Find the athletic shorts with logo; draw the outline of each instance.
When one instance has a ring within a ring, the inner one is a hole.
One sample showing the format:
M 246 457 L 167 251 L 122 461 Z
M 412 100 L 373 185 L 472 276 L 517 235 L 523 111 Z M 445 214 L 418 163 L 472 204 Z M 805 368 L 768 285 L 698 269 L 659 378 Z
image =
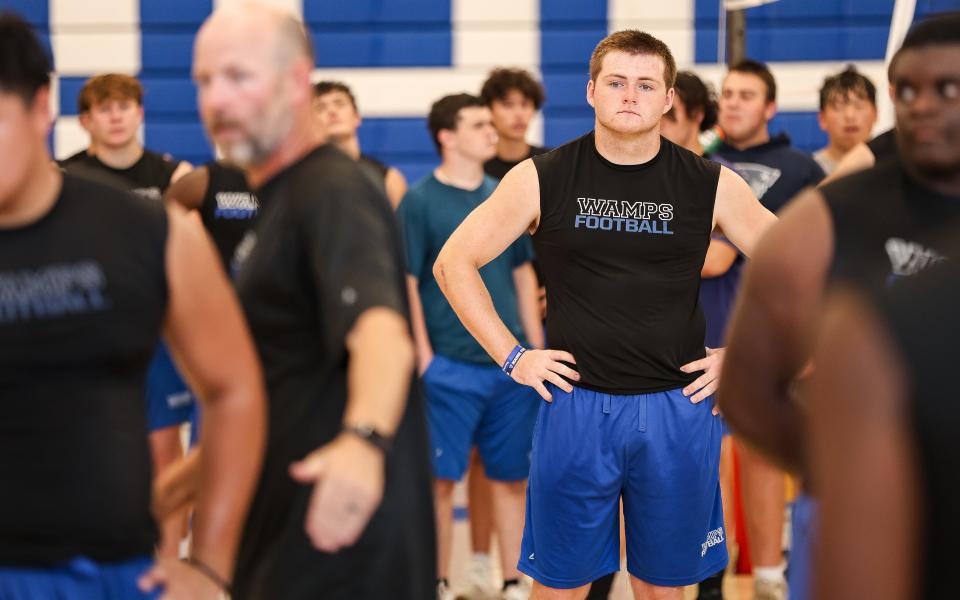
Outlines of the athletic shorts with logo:
M 165 344 L 160 343 L 148 369 L 146 389 L 147 427 L 150 432 L 191 421 L 194 409 L 194 398 L 189 388 L 179 373 Z
M 487 477 L 499 481 L 518 481 L 528 478 L 533 427 L 541 398 L 532 388 L 516 383 L 496 366 L 475 364 L 435 355 L 423 376 L 427 400 L 427 410 L 435 478 L 458 481 L 466 473 L 471 447 L 477 446 Z
M 678 390 L 638 395 L 612 395 L 577 387 L 569 394 L 549 384 L 553 403 L 542 402 L 535 426 L 524 533 L 518 569 L 551 588 L 576 588 L 620 569 L 620 501 L 622 497 L 625 522 L 628 572 L 632 575 L 653 585 L 676 586 L 694 584 L 723 569 L 728 562 L 719 483 L 719 464 L 722 429 L 720 420 L 712 414 L 713 398 L 694 404 Z

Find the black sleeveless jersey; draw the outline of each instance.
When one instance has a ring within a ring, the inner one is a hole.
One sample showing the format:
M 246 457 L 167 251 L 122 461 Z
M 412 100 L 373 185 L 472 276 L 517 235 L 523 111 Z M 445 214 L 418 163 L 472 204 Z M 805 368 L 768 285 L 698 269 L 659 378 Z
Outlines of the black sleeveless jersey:
M 498 180 L 502 180 L 505 175 L 515 166 L 524 160 L 548 152 L 549 148 L 534 146 L 530 146 L 529 155 L 518 161 L 507 161 L 502 159 L 497 156 L 489 160 L 484 163 L 484 170 L 486 174 Z
M 827 185 L 821 190 L 833 222 L 834 238 L 834 255 L 829 274 L 830 279 L 852 281 L 869 288 L 883 288 L 891 285 L 901 278 L 915 274 L 947 257 L 956 256 L 960 234 L 960 198 L 944 196 L 923 187 L 908 176 L 897 160 L 887 160 L 872 168 L 849 175 Z
M 66 171 L 86 178 L 90 172 L 102 172 L 119 182 L 123 182 L 124 188 L 147 198 L 160 201 L 163 193 L 171 182 L 171 178 L 179 163 L 167 155 L 163 155 L 144 149 L 143 154 L 137 162 L 125 169 L 116 169 L 105 164 L 95 156 L 84 151 L 76 153 L 58 164 Z M 106 184 L 109 180 L 99 179 Z
M 231 262 L 236 248 L 246 233 L 255 225 L 260 209 L 259 201 L 249 188 L 244 173 L 240 170 L 216 161 L 211 161 L 205 165 L 208 175 L 208 184 L 199 210 L 203 224 L 210 234 L 216 246 L 222 262 L 227 272 L 231 272 Z
M 0 401 L 3 405 L 0 438 L 0 564 L 44 565 L 82 555 L 98 560 L 112 561 L 151 553 L 157 535 L 150 512 L 151 468 L 143 398 L 147 367 L 157 345 L 167 301 L 165 262 L 167 219 L 162 205 L 65 173 L 61 193 L 51 211 L 33 224 L 0 230 Z
M 720 166 L 661 138 L 661 148 L 655 158 L 641 165 L 615 165 L 597 152 L 593 132 L 533 159 L 539 175 L 541 218 L 533 239 L 544 277 L 548 300 L 547 337 L 552 348 L 570 351 L 577 361 L 581 386 L 608 393 L 635 394 L 668 390 L 684 386 L 698 375 L 681 373 L 680 366 L 704 356 L 705 320 L 698 301 L 701 271 L 710 239 Z
M 956 433 L 960 423 L 960 407 L 956 400 L 956 345 L 960 335 L 960 264 L 951 260 L 913 279 L 877 302 L 900 351 L 907 375 L 908 426 L 916 445 L 924 521 L 922 525 L 921 544 L 924 560 L 920 561 L 923 593 L 917 597 L 936 599 L 955 597 L 956 583 L 953 573 L 956 541 L 960 536 L 960 519 L 956 507 L 960 501 L 960 455 L 956 448 Z

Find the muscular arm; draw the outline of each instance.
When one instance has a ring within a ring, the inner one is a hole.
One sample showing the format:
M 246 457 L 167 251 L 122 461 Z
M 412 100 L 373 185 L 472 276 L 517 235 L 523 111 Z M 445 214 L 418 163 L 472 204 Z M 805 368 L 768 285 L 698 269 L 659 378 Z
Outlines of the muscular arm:
M 176 202 L 188 210 L 200 208 L 209 184 L 209 173 L 206 167 L 199 167 L 180 178 L 169 186 L 165 192 L 163 198 L 165 203 Z
M 193 169 L 193 165 L 186 161 L 180 161 L 171 176 L 170 183 L 173 184 L 189 173 Z
M 736 249 L 730 244 L 722 240 L 715 239 L 711 239 L 707 252 L 701 274 L 701 278 L 713 278 L 722 276 L 729 270 L 735 261 L 738 254 Z
M 734 246 L 747 256 L 752 256 L 754 248 L 760 238 L 777 218 L 757 200 L 749 186 L 741 177 L 728 168 L 722 166 L 718 184 L 714 213 L 715 226 L 719 227 Z
M 784 211 L 781 218 L 760 241 L 753 259 L 747 267 L 730 326 L 722 380 L 720 385 L 718 399 L 726 419 L 745 440 L 791 470 L 798 470 L 803 460 L 802 414 L 789 395 L 790 384 L 809 358 L 825 279 L 833 253 L 832 224 L 819 191 L 806 191 Z
M 498 256 L 523 233 L 535 227 L 539 219 L 539 181 L 534 163 L 528 158 L 509 172 L 492 195 L 469 215 L 450 237 L 442 249 L 433 267 L 433 272 L 442 291 L 465 326 L 497 364 L 502 364 L 518 342 L 497 314 L 490 296 L 479 274 L 479 269 Z
M 433 267 L 433 272 L 441 289 L 465 327 L 496 362 L 501 366 L 518 342 L 497 314 L 490 296 L 479 273 L 481 267 L 499 255 L 524 232 L 535 230 L 539 223 L 539 181 L 535 166 L 529 158 L 513 168 L 503 179 L 495 192 L 469 215 L 446 242 Z M 574 357 L 567 352 L 531 350 L 523 354 L 512 374 L 514 380 L 534 388 L 546 400 L 553 400 L 544 383 L 548 381 L 568 392 L 573 389 L 560 375 L 577 381 L 580 375 L 559 361 L 575 363 Z
M 865 598 L 876 600 L 897 600 L 916 596 L 919 585 L 918 570 L 920 520 L 920 497 L 915 443 L 909 433 L 906 384 L 903 369 L 891 342 L 866 304 L 847 294 L 831 302 L 827 310 L 816 360 L 818 365 L 809 413 L 812 469 L 820 502 L 819 537 L 815 560 L 815 597 L 822 600 Z
M 262 459 L 265 440 L 265 391 L 260 365 L 238 302 L 218 262 L 214 249 L 199 224 L 185 216 L 180 208 L 171 206 L 167 247 L 167 273 L 169 288 L 169 302 L 165 328 L 166 339 L 183 373 L 203 404 L 204 424 L 200 439 L 199 482 L 193 524 L 193 555 L 211 567 L 226 580 L 231 580 L 236 549 Z
M 404 176 L 397 168 L 389 168 L 385 177 L 385 186 L 386 194 L 394 210 L 397 209 L 408 188 L 407 182 Z
M 532 348 L 545 348 L 545 343 L 542 321 L 540 317 L 539 292 L 536 275 L 531 262 L 527 262 L 513 270 L 513 277 L 517 296 L 519 316 L 525 337 Z

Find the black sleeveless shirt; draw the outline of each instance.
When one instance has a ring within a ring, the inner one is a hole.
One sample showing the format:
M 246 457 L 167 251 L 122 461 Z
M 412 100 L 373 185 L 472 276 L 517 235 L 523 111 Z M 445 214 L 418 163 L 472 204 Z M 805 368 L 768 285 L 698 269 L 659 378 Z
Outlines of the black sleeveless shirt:
M 574 355 L 581 378 L 579 385 L 602 392 L 624 394 L 650 393 L 683 387 L 699 375 L 680 372 L 680 366 L 704 356 L 705 320 L 698 300 L 701 272 L 710 238 L 720 167 L 662 138 L 660 152 L 644 165 L 615 165 L 597 152 L 593 132 L 533 159 L 539 175 L 541 218 L 533 239 L 544 277 L 548 300 L 547 337 L 551 348 L 569 351 Z
M 199 210 L 204 226 L 210 234 L 216 246 L 224 267 L 230 272 L 232 259 L 236 248 L 248 231 L 255 225 L 260 209 L 259 201 L 249 188 L 244 173 L 240 170 L 216 161 L 212 161 L 204 165 L 208 174 L 208 184 Z
M 33 224 L 0 230 L 0 401 L 3 405 L 0 434 L 0 565 L 41 565 L 83 555 L 103 562 L 151 554 L 156 535 L 150 510 L 151 470 L 143 397 L 147 367 L 157 345 L 168 297 L 164 262 L 168 220 L 162 205 L 65 173 L 61 193 L 51 211 Z
M 139 160 L 130 167 L 122 169 L 114 168 L 105 164 L 95 156 L 86 152 L 80 152 L 59 163 L 64 170 L 80 176 L 85 176 L 91 171 L 105 173 L 118 181 L 124 182 L 124 189 L 153 200 L 160 200 L 163 193 L 171 182 L 171 178 L 179 163 L 167 155 L 163 155 L 144 149 L 143 153 Z
M 829 274 L 829 279 L 852 281 L 871 289 L 882 289 L 894 284 L 901 278 L 913 275 L 947 257 L 956 257 L 960 235 L 960 198 L 946 196 L 925 188 L 908 176 L 898 160 L 886 160 L 869 169 L 852 174 L 827 185 L 821 190 L 833 222 L 834 240 L 834 255 Z
M 923 513 L 921 544 L 924 560 L 920 561 L 923 592 L 918 597 L 935 599 L 955 597 L 956 583 L 953 574 L 956 541 L 960 535 L 960 516 L 956 509 L 960 499 L 960 454 L 956 449 L 956 432 L 960 422 L 960 407 L 956 400 L 956 345 L 960 335 L 960 318 L 956 309 L 960 304 L 960 265 L 955 261 L 949 261 L 913 279 L 891 293 L 879 297 L 878 303 L 894 339 L 898 344 L 907 374 L 907 406 L 908 426 L 916 444 Z

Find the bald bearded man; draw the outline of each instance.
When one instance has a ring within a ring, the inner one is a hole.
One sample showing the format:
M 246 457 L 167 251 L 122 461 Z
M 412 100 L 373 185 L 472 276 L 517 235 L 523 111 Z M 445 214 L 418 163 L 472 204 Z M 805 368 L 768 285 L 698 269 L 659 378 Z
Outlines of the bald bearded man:
M 304 27 L 290 15 L 258 4 L 218 10 L 201 27 L 195 45 L 193 71 L 202 118 L 212 139 L 227 160 L 243 168 L 263 207 L 257 226 L 242 240 L 236 254 L 238 292 L 264 366 L 269 396 L 269 435 L 265 464 L 239 554 L 234 598 L 423 599 L 433 594 L 434 538 L 428 455 L 422 400 L 412 387 L 414 361 L 399 237 L 387 199 L 348 156 L 325 141 L 311 112 L 314 53 Z

